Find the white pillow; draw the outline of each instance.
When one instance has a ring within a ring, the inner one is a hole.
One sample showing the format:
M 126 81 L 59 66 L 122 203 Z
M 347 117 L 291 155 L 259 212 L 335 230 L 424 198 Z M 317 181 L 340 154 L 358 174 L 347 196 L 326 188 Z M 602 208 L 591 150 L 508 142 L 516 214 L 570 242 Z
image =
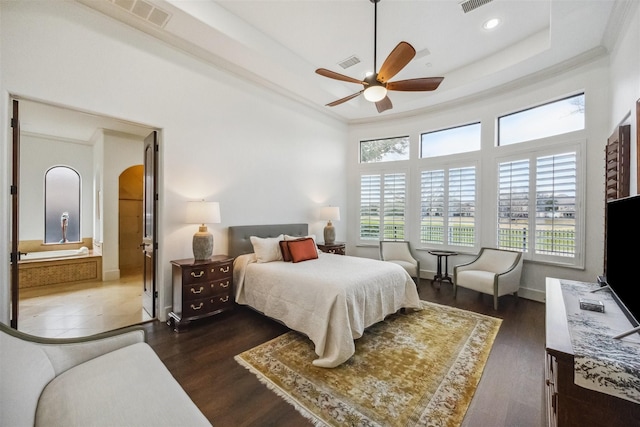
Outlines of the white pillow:
M 250 236 L 250 240 L 253 246 L 254 251 L 258 263 L 265 263 L 274 261 L 283 260 L 279 244 L 279 242 L 285 238 L 282 234 L 274 238 L 261 238 L 254 236 Z
M 317 245 L 316 238 L 317 237 L 313 234 L 309 234 L 311 235 L 303 236 L 298 236 L 284 235 L 284 240 L 296 240 L 302 238 L 312 238 Z

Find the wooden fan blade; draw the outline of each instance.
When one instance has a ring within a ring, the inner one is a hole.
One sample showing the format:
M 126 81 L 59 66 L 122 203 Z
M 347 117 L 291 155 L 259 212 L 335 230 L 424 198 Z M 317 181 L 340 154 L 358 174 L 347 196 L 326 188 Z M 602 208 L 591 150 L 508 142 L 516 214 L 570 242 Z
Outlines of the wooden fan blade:
M 401 41 L 388 56 L 382 65 L 378 74 L 378 80 L 383 83 L 386 82 L 394 76 L 408 64 L 412 60 L 416 53 L 415 49 L 407 42 Z
M 396 81 L 394 82 L 388 82 L 386 86 L 387 90 L 402 91 L 432 91 L 438 88 L 444 77 L 430 77 L 428 78 L 420 78 Z
M 338 73 L 332 71 L 324 68 L 318 68 L 315 72 L 320 75 L 330 78 L 342 81 L 360 84 L 366 85 L 366 83 L 360 80 Z
M 364 90 L 362 90 L 360 91 L 348 96 L 332 102 L 325 105 L 328 106 L 333 107 L 348 101 L 356 97 L 361 94 Z
M 393 106 L 391 100 L 387 97 L 389 96 L 385 96 L 383 99 L 375 103 L 378 112 L 381 113 L 384 111 L 388 110 L 393 108 Z

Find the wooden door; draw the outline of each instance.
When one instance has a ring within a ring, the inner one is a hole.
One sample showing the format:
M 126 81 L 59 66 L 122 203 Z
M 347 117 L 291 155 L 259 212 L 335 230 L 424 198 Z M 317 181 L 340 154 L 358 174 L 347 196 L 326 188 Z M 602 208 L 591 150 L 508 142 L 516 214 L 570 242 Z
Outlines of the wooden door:
M 157 137 L 157 132 L 155 131 L 145 138 L 144 147 L 144 182 L 143 205 L 144 211 L 142 245 L 141 246 L 143 252 L 144 262 L 143 284 L 144 288 L 143 297 L 143 308 L 152 318 L 156 318 L 156 300 L 157 296 L 155 276 L 157 260 L 156 261 L 157 243 L 156 239 L 157 231 L 157 192 L 156 188 L 157 172 L 157 152 L 158 148 Z
M 19 216 L 19 200 L 18 196 L 19 184 L 20 139 L 19 104 L 18 100 L 13 100 L 13 113 L 11 121 L 12 133 L 12 177 L 11 192 L 12 208 L 11 231 L 11 249 L 10 258 L 11 266 L 10 270 L 11 280 L 11 313 L 10 326 L 16 330 L 18 327 L 19 287 L 19 266 L 18 264 L 20 256 L 18 249 L 19 238 L 18 234 Z

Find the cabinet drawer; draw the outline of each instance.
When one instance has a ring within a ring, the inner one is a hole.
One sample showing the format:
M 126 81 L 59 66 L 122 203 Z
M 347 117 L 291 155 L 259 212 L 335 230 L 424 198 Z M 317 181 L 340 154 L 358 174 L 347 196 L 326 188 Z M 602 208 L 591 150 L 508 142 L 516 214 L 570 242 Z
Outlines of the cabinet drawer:
M 194 283 L 208 280 L 207 266 L 200 267 L 183 268 L 183 284 Z
M 232 264 L 230 261 L 225 263 L 221 263 L 213 265 L 209 267 L 208 278 L 211 280 L 218 280 L 223 279 L 230 278 L 232 274 Z
M 227 278 L 225 279 L 216 281 L 209 283 L 209 289 L 212 295 L 224 295 L 222 294 L 231 295 L 232 285 L 232 278 Z
M 220 295 L 214 296 L 210 298 L 211 310 L 214 311 L 233 307 L 233 301 L 229 293 L 224 295 Z
M 186 318 L 206 315 L 212 311 L 210 298 L 203 298 L 197 300 L 185 301 L 182 308 L 182 316 Z
M 183 286 L 182 293 L 183 291 L 183 299 L 185 302 L 208 297 L 208 296 L 212 295 L 212 291 L 213 285 L 206 282 L 197 282 Z

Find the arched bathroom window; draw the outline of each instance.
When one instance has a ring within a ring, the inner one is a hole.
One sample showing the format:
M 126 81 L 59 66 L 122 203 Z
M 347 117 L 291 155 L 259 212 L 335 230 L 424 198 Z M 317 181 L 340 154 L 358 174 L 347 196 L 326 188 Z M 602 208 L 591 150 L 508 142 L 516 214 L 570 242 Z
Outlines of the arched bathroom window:
M 45 175 L 45 243 L 57 243 L 80 242 L 80 177 L 77 171 L 69 167 L 63 166 L 57 166 L 49 169 Z

